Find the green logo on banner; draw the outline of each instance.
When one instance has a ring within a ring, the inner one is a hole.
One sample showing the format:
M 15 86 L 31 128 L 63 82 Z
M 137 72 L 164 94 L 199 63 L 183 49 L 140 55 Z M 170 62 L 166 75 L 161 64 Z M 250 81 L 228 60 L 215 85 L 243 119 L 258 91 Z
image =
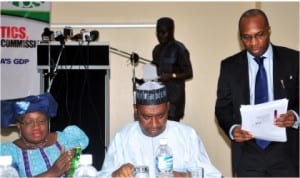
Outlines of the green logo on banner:
M 21 8 L 30 8 L 39 7 L 40 5 L 46 3 L 43 1 L 39 2 L 35 1 L 15 1 L 11 3 L 13 4 L 11 5 Z
M 5 6 L 1 7 L 1 6 L 3 2 L 1 2 L 0 7 L 1 11 L 1 15 L 5 15 L 12 16 L 21 17 L 30 19 L 44 22 L 49 23 L 50 17 L 49 7 L 49 2 L 43 1 L 13 1 L 11 2 L 5 2 L 7 3 Z

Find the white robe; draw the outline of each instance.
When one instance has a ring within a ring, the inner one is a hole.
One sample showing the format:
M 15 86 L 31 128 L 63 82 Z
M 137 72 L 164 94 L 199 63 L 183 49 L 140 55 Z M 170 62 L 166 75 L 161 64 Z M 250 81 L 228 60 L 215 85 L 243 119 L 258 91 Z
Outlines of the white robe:
M 155 153 L 159 145 L 159 138 L 167 138 L 168 144 L 171 148 L 173 153 L 173 171 L 186 172 L 188 167 L 203 167 L 204 171 L 205 177 L 221 177 L 221 173 L 214 167 L 210 161 L 204 146 L 200 138 L 194 129 L 184 124 L 173 121 L 167 121 L 166 128 L 164 132 L 155 137 L 149 137 L 143 134 L 140 128 L 138 120 L 135 122 L 127 125 L 117 132 L 108 149 L 102 168 L 99 172 L 99 177 L 111 177 L 112 172 L 119 168 L 122 165 L 126 163 L 131 163 L 135 166 L 145 165 L 149 167 L 149 172 L 150 178 L 155 177 Z

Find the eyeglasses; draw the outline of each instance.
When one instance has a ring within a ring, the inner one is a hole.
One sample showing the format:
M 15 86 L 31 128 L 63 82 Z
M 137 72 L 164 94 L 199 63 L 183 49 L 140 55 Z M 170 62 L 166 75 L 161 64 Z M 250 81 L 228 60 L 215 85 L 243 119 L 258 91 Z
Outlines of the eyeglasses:
M 48 120 L 46 119 L 39 119 L 37 120 L 20 121 L 19 119 L 18 123 L 19 122 L 26 127 L 30 127 L 33 128 L 35 125 L 36 124 L 39 126 L 43 126 L 47 124 Z
M 253 38 L 257 40 L 261 40 L 265 38 L 267 35 L 268 34 L 267 29 L 264 30 L 259 32 L 253 35 L 241 34 L 241 36 L 240 36 L 242 41 L 247 42 L 253 41 L 252 40 Z

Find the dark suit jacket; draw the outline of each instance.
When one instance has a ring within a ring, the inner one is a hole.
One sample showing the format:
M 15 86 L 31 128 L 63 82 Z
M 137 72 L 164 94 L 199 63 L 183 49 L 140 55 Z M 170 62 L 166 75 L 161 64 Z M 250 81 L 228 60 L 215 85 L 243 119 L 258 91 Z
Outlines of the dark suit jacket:
M 229 134 L 230 127 L 236 124 L 241 124 L 240 106 L 243 104 L 250 104 L 249 78 L 248 73 L 248 65 L 246 52 L 245 50 L 227 58 L 221 62 L 220 77 L 219 75 L 217 94 L 217 99 L 215 107 L 215 113 L 219 124 L 226 134 Z M 299 51 L 273 45 L 273 75 L 274 95 L 274 99 L 288 98 L 289 102 L 288 109 L 291 109 L 295 111 L 299 114 Z M 277 153 L 280 154 L 289 154 L 296 169 L 299 170 L 299 129 L 287 128 L 287 133 L 288 141 L 284 143 L 278 143 L 279 144 L 283 144 L 284 153 Z M 249 146 L 257 147 L 254 141 L 250 141 L 239 143 L 231 140 L 232 154 L 232 164 L 233 172 L 235 172 L 238 165 L 240 164 L 242 149 Z M 276 159 L 275 155 L 274 159 Z

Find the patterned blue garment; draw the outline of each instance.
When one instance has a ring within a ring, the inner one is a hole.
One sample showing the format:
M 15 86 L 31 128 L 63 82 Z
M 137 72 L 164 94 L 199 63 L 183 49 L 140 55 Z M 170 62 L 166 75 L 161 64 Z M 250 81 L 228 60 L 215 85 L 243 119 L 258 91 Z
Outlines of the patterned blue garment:
M 80 145 L 83 150 L 88 146 L 89 140 L 87 136 L 79 127 L 75 126 L 68 126 L 61 132 L 57 130 L 57 142 L 54 144 L 47 147 L 35 149 L 24 150 L 19 147 L 11 142 L 4 143 L 0 143 L 0 155 L 11 155 L 13 159 L 13 163 L 14 167 L 18 170 L 20 177 L 31 177 L 42 173 L 47 171 L 54 163 L 61 154 L 60 148 L 64 146 L 66 151 L 68 151 L 74 147 Z

